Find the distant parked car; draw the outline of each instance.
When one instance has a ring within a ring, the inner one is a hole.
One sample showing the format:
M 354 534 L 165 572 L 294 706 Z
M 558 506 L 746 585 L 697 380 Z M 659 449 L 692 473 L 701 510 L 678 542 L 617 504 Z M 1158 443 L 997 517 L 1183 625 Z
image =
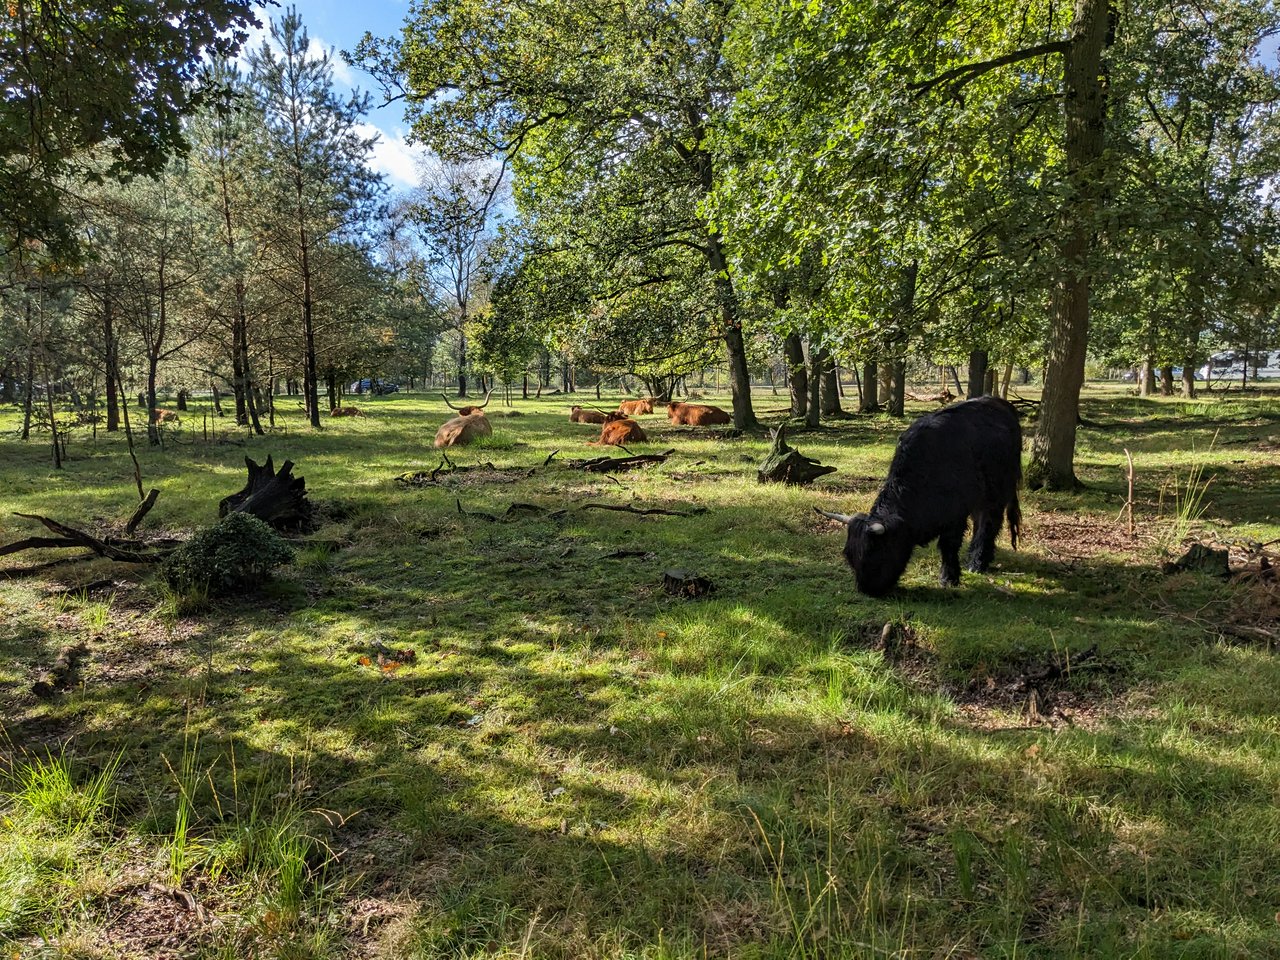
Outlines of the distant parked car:
M 352 393 L 357 395 L 370 394 L 377 396 L 399 392 L 400 386 L 393 382 L 382 381 L 375 378 L 367 378 L 351 384 L 348 389 Z

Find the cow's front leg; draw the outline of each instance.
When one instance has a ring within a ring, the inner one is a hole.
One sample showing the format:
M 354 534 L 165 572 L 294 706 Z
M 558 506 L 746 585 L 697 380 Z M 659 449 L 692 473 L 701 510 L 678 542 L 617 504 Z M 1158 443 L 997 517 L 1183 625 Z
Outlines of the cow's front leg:
M 960 570 L 959 553 L 965 530 L 964 524 L 940 534 L 938 541 L 938 548 L 941 559 L 940 583 L 944 586 L 958 586 L 960 582 Z

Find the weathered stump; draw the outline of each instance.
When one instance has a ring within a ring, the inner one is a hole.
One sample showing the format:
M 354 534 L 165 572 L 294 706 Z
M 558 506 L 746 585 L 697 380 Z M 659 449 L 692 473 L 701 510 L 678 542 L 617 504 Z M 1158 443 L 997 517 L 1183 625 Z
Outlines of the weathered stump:
M 758 471 L 758 481 L 762 483 L 783 483 L 787 485 L 807 485 L 819 477 L 835 472 L 837 468 L 833 466 L 824 466 L 819 461 L 806 457 L 785 443 L 785 424 L 779 426 L 773 437 L 773 446 Z
M 1230 578 L 1229 555 L 1227 550 L 1213 548 L 1201 543 L 1193 543 L 1186 553 L 1178 560 L 1164 565 L 1163 572 L 1167 574 L 1190 571 L 1225 579 Z
M 250 458 L 245 458 L 248 474 L 246 485 L 241 491 L 225 498 L 219 504 L 218 517 L 224 517 L 233 512 L 244 512 L 259 518 L 278 531 L 308 531 L 314 527 L 313 506 L 307 497 L 304 478 L 292 476 L 293 462 L 286 460 L 277 473 L 270 454 L 263 465 L 259 465 Z
M 715 590 L 715 585 L 708 579 L 681 569 L 665 570 L 663 576 L 663 588 L 666 593 L 673 596 L 694 599 L 708 595 Z

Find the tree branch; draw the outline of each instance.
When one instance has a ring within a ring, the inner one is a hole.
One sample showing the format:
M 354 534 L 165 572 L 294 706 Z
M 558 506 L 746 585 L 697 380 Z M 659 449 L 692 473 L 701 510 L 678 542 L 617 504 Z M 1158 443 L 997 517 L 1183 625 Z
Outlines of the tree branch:
M 987 61 L 964 64 L 946 71 L 930 79 L 910 84 L 909 88 L 915 95 L 920 96 L 941 85 L 950 83 L 949 92 L 954 95 L 957 91 L 970 82 L 987 73 L 1004 66 L 1041 56 L 1056 53 L 1065 53 L 1070 42 L 1066 40 L 1058 40 L 1015 51 Z

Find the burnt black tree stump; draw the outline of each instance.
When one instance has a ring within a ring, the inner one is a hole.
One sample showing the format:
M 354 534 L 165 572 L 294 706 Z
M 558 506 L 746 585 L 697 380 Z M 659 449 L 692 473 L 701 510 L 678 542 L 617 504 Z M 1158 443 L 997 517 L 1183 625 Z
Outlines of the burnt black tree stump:
M 785 443 L 785 424 L 779 426 L 773 437 L 773 446 L 758 471 L 758 482 L 763 483 L 783 483 L 787 485 L 806 485 L 823 476 L 837 471 L 836 467 L 822 464 L 816 460 L 806 457 Z
M 245 458 L 248 474 L 246 485 L 241 491 L 225 498 L 220 502 L 218 512 L 220 519 L 232 512 L 245 512 L 257 517 L 278 531 L 308 531 L 314 528 L 313 506 L 307 497 L 304 478 L 292 476 L 293 462 L 286 459 L 277 473 L 270 454 L 263 465 L 258 465 L 250 457 Z

